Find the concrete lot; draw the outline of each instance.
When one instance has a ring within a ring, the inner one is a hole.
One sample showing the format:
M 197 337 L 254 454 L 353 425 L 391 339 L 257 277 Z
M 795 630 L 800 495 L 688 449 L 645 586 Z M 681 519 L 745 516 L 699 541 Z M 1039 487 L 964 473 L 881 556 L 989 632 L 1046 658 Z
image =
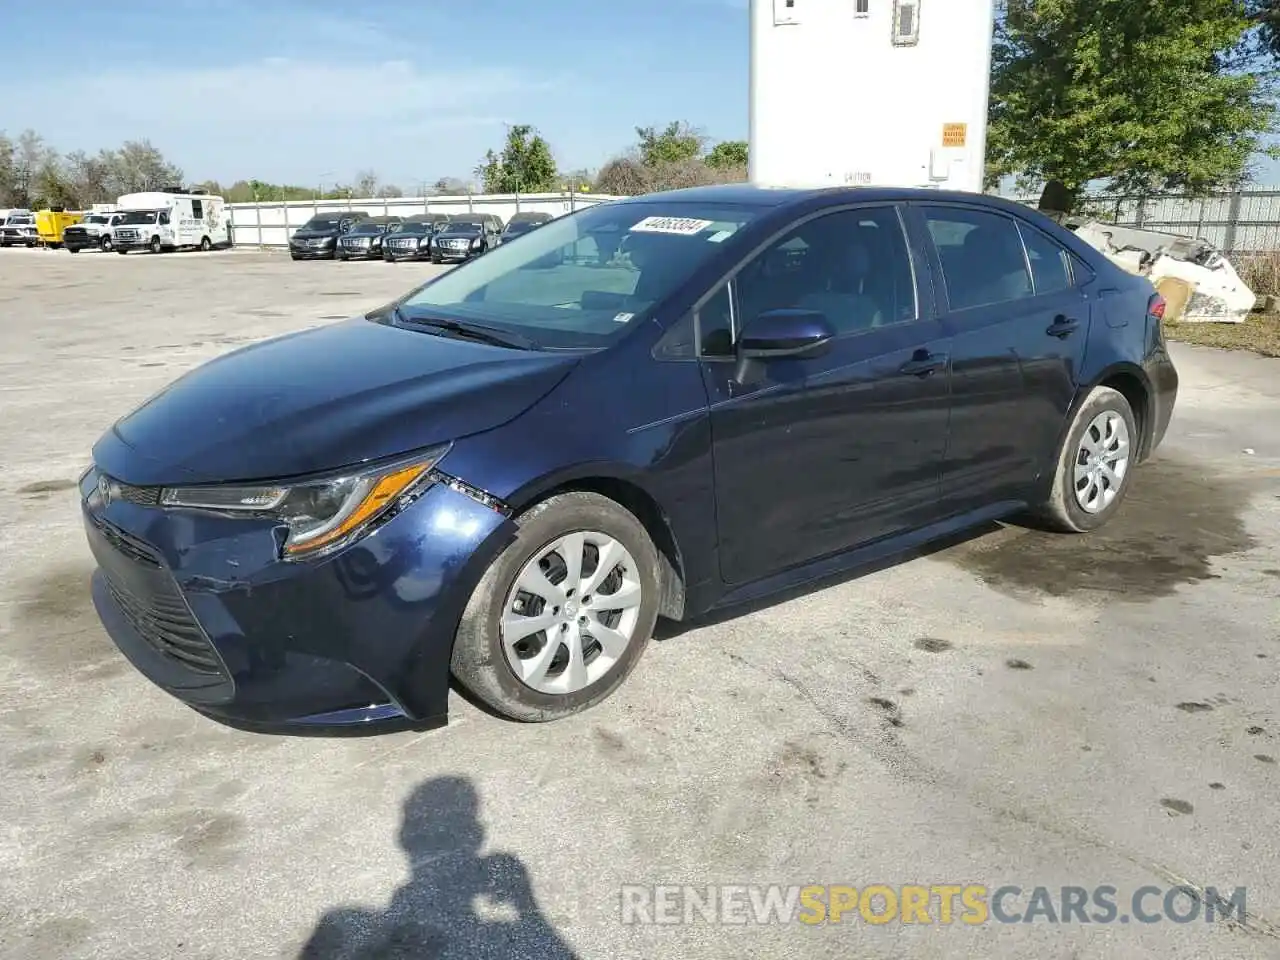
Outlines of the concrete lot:
M 1142 469 L 1120 520 L 1091 538 L 1054 537 L 1013 527 L 712 624 L 664 632 L 620 694 L 589 715 L 547 726 L 508 725 L 455 698 L 447 730 L 352 741 L 272 739 L 221 729 L 158 691 L 127 666 L 99 628 L 88 599 L 89 563 L 72 486 L 94 440 L 112 421 L 189 367 L 251 340 L 344 317 L 390 299 L 434 269 L 419 265 L 300 263 L 257 251 L 141 257 L 0 250 L 0 776 L 0 956 L 20 958 L 298 957 L 344 956 L 329 938 L 385 937 L 359 956 L 802 957 L 1262 958 L 1280 956 L 1280 406 L 1280 360 L 1175 348 L 1185 388 L 1160 459 Z M 1247 888 L 1248 924 L 869 926 L 858 920 L 832 926 L 623 926 L 618 919 L 622 883 L 762 883 L 835 884 L 1115 885 L 1124 899 L 1140 885 Z M 402 953 L 385 942 L 397 937 L 420 945 Z

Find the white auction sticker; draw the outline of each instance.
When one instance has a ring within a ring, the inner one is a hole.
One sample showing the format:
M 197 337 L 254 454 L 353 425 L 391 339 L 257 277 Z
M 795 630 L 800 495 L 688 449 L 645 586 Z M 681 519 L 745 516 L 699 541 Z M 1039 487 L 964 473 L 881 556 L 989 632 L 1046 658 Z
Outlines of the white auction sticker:
M 690 218 L 666 217 L 646 217 L 630 228 L 631 232 L 665 233 L 689 236 L 695 235 L 712 225 L 714 221 Z
M 615 315 L 613 319 L 614 323 L 627 323 L 635 314 L 631 312 L 623 312 Z

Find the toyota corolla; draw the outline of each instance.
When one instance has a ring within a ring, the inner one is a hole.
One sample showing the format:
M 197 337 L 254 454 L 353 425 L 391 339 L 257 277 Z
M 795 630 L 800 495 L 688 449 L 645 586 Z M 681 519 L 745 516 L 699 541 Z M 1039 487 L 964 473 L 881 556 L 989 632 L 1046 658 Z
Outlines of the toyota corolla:
M 358 318 L 248 346 L 191 371 L 116 423 L 98 442 L 80 486 L 87 536 L 98 565 L 91 587 L 99 617 L 125 656 L 153 682 L 211 719 L 268 732 L 365 732 L 444 723 L 451 679 L 502 715 L 522 721 L 554 720 L 595 705 L 615 691 L 639 660 L 659 616 L 681 620 L 842 571 L 993 519 L 1029 513 L 1067 533 L 1087 533 L 1110 520 L 1168 426 L 1178 382 L 1161 333 L 1163 302 L 1146 279 L 1128 274 L 1039 212 L 989 196 L 889 189 L 773 190 L 727 185 L 600 204 L 553 221 Z

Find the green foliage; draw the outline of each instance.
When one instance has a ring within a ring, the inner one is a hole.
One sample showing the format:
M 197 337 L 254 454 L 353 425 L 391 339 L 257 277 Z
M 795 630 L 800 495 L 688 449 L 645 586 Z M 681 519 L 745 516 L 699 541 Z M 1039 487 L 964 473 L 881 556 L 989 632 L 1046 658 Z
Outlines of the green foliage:
M 724 141 L 716 145 L 707 155 L 705 159 L 706 164 L 714 169 L 723 169 L 737 167 L 746 167 L 748 163 L 748 141 L 737 141 Z
M 1244 0 L 1007 0 L 996 26 L 987 154 L 987 178 L 991 184 L 1010 174 L 1026 181 L 1058 179 L 1074 192 L 1094 181 L 1104 181 L 1110 190 L 1142 194 L 1173 190 L 1199 193 L 1239 183 L 1275 119 L 1268 67 L 1238 55 L 1258 27 Z
M 699 158 L 705 148 L 706 138 L 702 133 L 683 121 L 672 121 L 660 132 L 653 126 L 636 128 L 640 158 L 645 165 L 651 167 L 666 163 L 679 163 Z
M 476 172 L 483 182 L 486 193 L 505 194 L 554 192 L 560 189 L 555 162 L 548 144 L 530 125 L 520 124 L 509 127 L 506 143 L 500 153 L 489 150 Z

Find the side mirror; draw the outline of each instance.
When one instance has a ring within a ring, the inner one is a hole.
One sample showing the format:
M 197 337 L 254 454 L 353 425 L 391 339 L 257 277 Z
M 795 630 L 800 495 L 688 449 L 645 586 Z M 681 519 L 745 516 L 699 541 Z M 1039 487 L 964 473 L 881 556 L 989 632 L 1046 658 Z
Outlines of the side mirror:
M 824 315 L 817 311 L 794 309 L 777 309 L 760 314 L 745 326 L 738 342 L 738 355 L 744 359 L 812 358 L 824 354 L 835 337 L 835 331 Z

